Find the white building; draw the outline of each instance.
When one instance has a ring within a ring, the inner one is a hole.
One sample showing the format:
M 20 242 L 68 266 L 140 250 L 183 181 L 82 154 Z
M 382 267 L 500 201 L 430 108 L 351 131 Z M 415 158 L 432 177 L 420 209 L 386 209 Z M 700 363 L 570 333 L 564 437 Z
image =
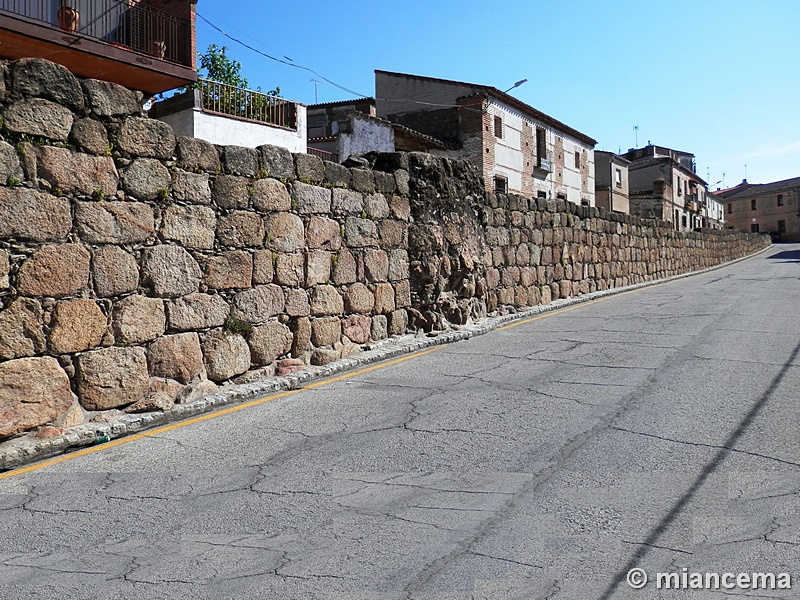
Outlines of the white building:
M 306 119 L 306 105 L 253 91 L 200 79 L 200 89 L 194 89 L 176 95 L 155 104 L 150 115 L 170 124 L 177 135 L 194 137 L 220 145 L 236 145 L 254 148 L 266 144 L 287 148 L 291 153 L 305 153 L 307 148 Z
M 432 154 L 468 160 L 481 170 L 488 189 L 500 192 L 515 192 L 530 197 L 562 198 L 578 204 L 594 205 L 594 152 L 595 140 L 504 92 L 490 86 L 376 70 L 376 107 L 378 116 L 441 140 L 454 149 L 430 150 Z

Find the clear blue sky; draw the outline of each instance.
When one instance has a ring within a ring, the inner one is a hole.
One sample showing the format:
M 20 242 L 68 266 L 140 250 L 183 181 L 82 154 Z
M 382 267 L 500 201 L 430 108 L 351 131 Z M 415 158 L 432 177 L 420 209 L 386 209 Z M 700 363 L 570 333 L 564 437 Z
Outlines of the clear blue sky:
M 469 0 L 407 0 L 400 2 L 217 0 L 198 0 L 197 12 L 228 33 L 265 53 L 314 70 L 343 87 L 372 97 L 375 68 L 490 85 L 504 90 L 525 77 L 529 82 L 511 92 L 523 101 L 598 140 L 597 149 L 623 152 L 635 145 L 637 125 L 639 146 L 650 142 L 696 154 L 698 174 L 712 185 L 724 178 L 726 187 L 737 184 L 745 177 L 754 184 L 800 176 L 800 0 L 673 0 L 666 2 L 651 0 L 515 0 L 496 2 Z M 315 102 L 315 77 L 319 103 L 355 97 L 307 71 L 274 62 L 223 36 L 198 17 L 198 51 L 213 43 L 228 46 L 230 56 L 243 64 L 243 74 L 253 86 L 267 90 L 280 85 L 282 96 L 306 104 Z

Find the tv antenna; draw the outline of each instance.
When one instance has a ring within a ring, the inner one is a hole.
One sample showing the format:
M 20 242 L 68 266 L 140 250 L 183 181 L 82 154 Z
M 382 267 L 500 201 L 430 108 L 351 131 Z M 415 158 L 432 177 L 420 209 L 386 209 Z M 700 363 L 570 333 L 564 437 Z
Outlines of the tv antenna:
M 633 127 L 635 134 L 635 143 L 636 141 L 635 147 L 638 148 L 638 135 L 639 127 L 640 126 L 636 125 Z
M 318 102 L 318 86 L 321 82 L 313 78 L 312 77 L 309 81 L 313 83 L 314 84 L 315 94 L 315 104 L 319 103 Z

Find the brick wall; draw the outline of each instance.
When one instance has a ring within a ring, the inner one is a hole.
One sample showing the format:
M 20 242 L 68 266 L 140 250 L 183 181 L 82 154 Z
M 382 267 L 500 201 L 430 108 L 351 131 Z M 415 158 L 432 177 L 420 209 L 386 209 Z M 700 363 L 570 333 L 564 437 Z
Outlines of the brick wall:
M 800 196 L 798 187 L 775 190 L 768 193 L 758 193 L 758 186 L 751 193 L 741 195 L 734 199 L 725 201 L 725 216 L 726 226 L 745 232 L 750 231 L 753 224 L 758 225 L 760 233 L 781 232 L 781 242 L 800 242 Z M 780 231 L 780 221 L 783 221 L 784 232 Z M 754 200 L 756 205 L 755 211 L 752 205 Z M 781 196 L 780 205 L 778 198 L 779 194 Z
M 524 173 L 522 180 L 522 195 L 529 197 L 536 197 L 536 192 L 534 182 L 534 177 L 531 175 L 534 168 L 536 157 L 536 144 L 534 130 L 532 126 L 527 122 L 523 122 L 520 143 L 521 141 L 522 161 Z

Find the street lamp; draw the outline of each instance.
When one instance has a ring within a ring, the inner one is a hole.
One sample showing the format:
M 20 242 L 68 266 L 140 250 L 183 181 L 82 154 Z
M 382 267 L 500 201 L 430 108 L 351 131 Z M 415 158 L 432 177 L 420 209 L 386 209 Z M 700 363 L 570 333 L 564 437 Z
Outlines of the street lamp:
M 504 93 L 508 93 L 509 91 L 518 87 L 522 85 L 528 81 L 527 79 L 523 79 L 518 81 L 512 86 L 506 90 L 505 89 Z

